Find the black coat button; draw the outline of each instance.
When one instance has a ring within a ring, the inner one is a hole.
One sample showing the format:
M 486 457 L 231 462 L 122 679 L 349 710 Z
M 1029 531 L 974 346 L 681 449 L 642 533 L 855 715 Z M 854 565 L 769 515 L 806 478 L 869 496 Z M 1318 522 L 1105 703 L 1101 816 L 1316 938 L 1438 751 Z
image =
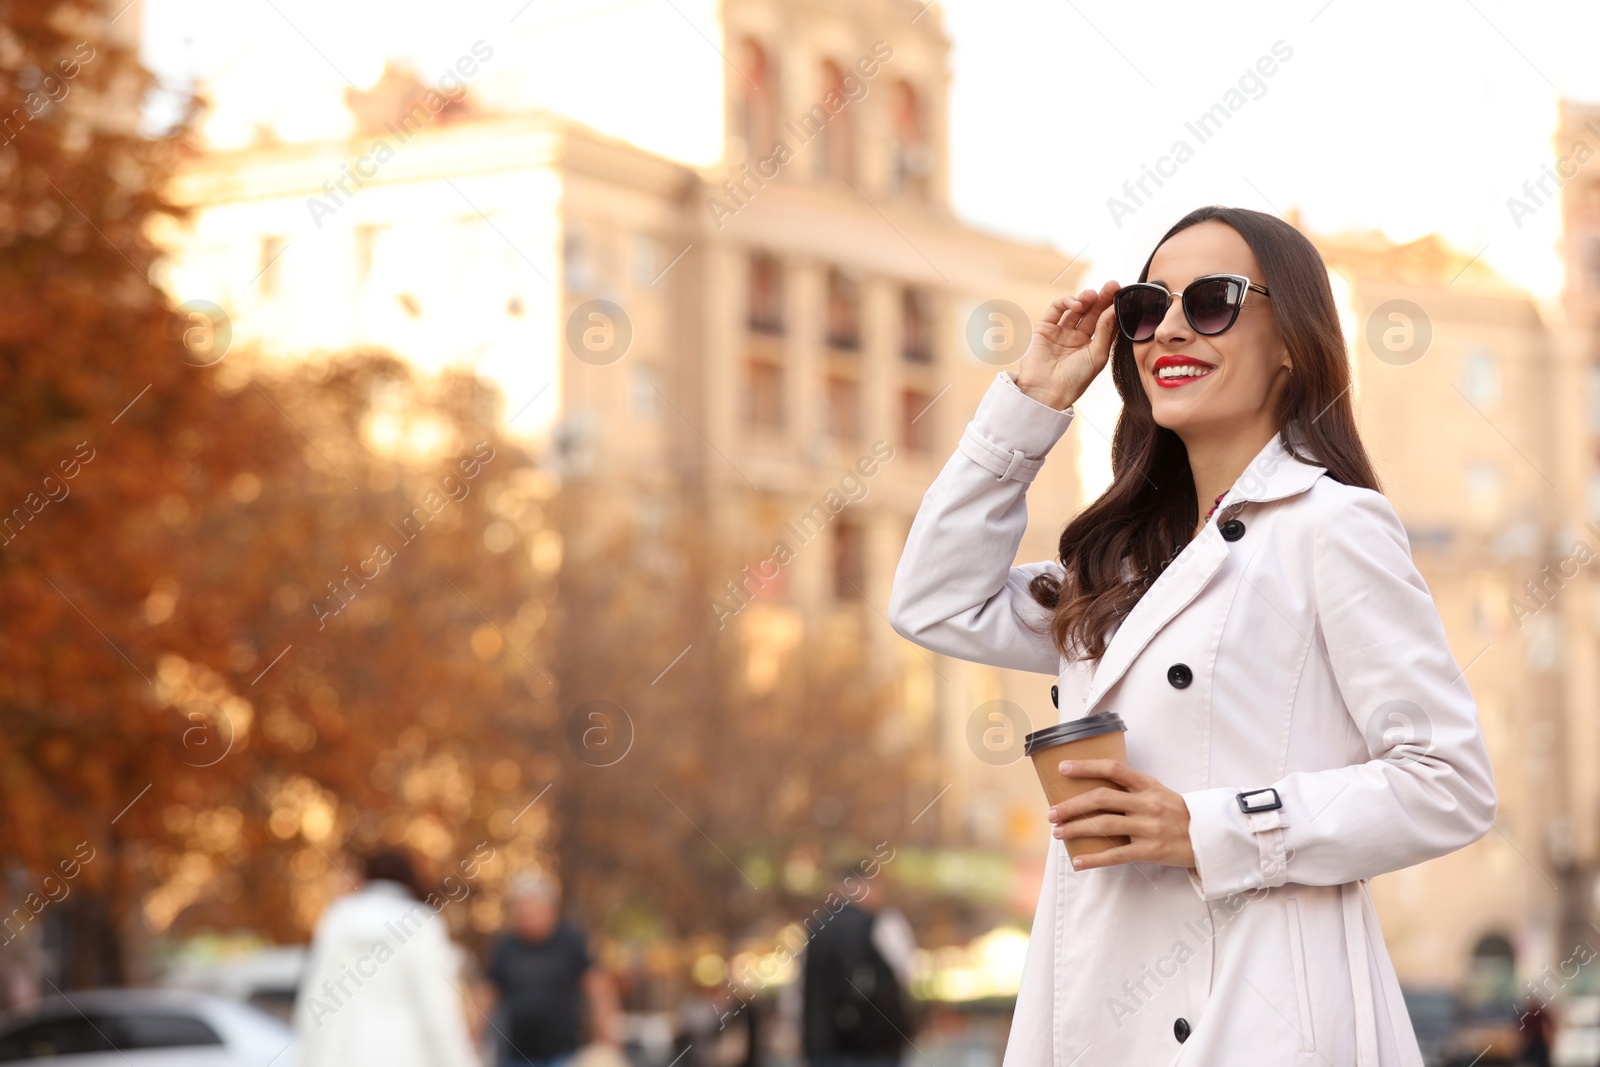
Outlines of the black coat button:
M 1238 541 L 1245 533 L 1245 525 L 1239 519 L 1230 519 L 1219 527 L 1221 533 L 1224 539 L 1230 542 Z
M 1174 1034 L 1177 1040 L 1182 1044 L 1191 1033 L 1191 1027 L 1189 1023 L 1185 1018 L 1180 1017 L 1175 1020 L 1173 1028 Z
M 1169 683 L 1176 688 L 1185 688 L 1190 684 L 1193 678 L 1192 670 L 1188 665 L 1181 663 L 1175 663 L 1168 669 L 1167 676 Z
M 1055 707 L 1059 708 L 1059 689 L 1058 685 L 1052 685 L 1050 691 L 1052 703 Z

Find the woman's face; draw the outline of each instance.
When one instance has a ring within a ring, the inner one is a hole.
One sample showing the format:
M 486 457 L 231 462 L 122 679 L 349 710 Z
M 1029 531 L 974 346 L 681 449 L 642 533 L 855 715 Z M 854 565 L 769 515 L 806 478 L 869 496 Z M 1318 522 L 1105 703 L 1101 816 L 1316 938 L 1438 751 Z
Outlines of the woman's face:
M 1218 432 L 1228 435 L 1271 427 L 1274 417 L 1271 403 L 1287 377 L 1290 360 L 1271 311 L 1270 298 L 1250 289 L 1233 325 L 1221 335 L 1206 336 L 1196 333 L 1187 321 L 1179 299 L 1173 299 L 1152 340 L 1134 344 L 1135 361 L 1156 422 L 1188 440 Z M 1152 258 L 1148 278 L 1178 295 L 1196 277 L 1220 273 L 1239 274 L 1266 288 L 1265 276 L 1246 241 L 1229 225 L 1213 219 L 1184 229 L 1161 245 Z M 1201 375 L 1160 381 L 1157 376 L 1157 361 L 1180 356 L 1212 367 Z

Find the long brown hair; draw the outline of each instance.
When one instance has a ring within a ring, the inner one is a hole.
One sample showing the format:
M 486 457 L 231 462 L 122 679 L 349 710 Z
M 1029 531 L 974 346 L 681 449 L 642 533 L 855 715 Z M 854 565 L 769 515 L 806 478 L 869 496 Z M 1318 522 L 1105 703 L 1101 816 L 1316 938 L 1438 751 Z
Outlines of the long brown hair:
M 1133 343 L 1117 332 L 1110 361 L 1113 382 L 1124 403 L 1112 439 L 1112 485 L 1062 529 L 1058 555 L 1066 575 L 1065 584 L 1050 573 L 1037 575 L 1029 585 L 1034 599 L 1051 610 L 1050 633 L 1062 655 L 1097 660 L 1104 654 L 1111 627 L 1129 613 L 1155 578 L 1190 540 L 1199 506 L 1185 445 L 1176 433 L 1157 424 L 1137 370 Z M 1351 379 L 1344 340 L 1325 265 L 1314 245 L 1291 224 L 1263 212 L 1212 205 L 1198 208 L 1177 222 L 1156 245 L 1197 223 L 1214 220 L 1230 225 L 1249 245 L 1265 276 L 1257 281 L 1271 291 L 1270 307 L 1294 369 L 1279 397 L 1275 417 L 1287 451 L 1297 459 L 1322 465 L 1340 483 L 1379 490 L 1378 480 L 1360 440 L 1349 394 Z M 1147 281 L 1154 249 L 1137 279 Z

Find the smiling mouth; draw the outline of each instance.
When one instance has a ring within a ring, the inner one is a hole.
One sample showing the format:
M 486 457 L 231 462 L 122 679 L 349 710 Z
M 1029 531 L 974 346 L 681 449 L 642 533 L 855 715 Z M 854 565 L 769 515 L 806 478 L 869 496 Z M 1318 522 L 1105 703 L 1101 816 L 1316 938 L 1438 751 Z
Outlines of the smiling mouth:
M 1155 370 L 1154 376 L 1158 383 L 1167 387 L 1173 387 L 1187 383 L 1195 379 L 1204 377 L 1215 371 L 1216 367 L 1190 363 L 1166 365 Z
M 1160 379 L 1167 379 L 1185 377 L 1200 377 L 1211 372 L 1214 368 L 1189 364 L 1164 367 L 1156 372 L 1156 376 Z

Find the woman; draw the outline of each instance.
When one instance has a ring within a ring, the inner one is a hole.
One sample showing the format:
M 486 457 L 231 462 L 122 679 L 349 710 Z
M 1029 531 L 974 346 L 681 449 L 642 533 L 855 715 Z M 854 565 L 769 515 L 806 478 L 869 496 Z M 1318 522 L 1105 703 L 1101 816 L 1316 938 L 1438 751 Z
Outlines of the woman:
M 422 901 L 413 864 L 403 851 L 382 849 L 366 858 L 360 888 L 334 900 L 318 922 L 293 1015 L 304 1067 L 479 1067 L 463 1012 L 461 961 L 435 908 Z
M 1058 298 L 1035 328 L 1018 372 L 999 371 L 915 518 L 895 577 L 889 619 L 900 634 L 943 655 L 1057 675 L 1061 719 L 1114 711 L 1127 723 L 1127 762 L 1080 760 L 1060 773 L 1113 781 L 1048 810 L 1052 840 L 1003 1067 L 1143 1067 L 1157 1064 L 1422 1066 L 1366 880 L 1470 845 L 1492 827 L 1498 800 L 1471 693 L 1449 650 L 1440 617 L 1356 432 L 1343 336 L 1322 260 L 1308 240 L 1285 222 L 1255 211 L 1206 206 L 1187 215 L 1165 235 L 1134 284 Z M 1072 405 L 1108 361 L 1124 406 L 1113 437 L 1113 485 L 1063 528 L 1057 560 L 1011 566 L 1026 524 L 1025 490 L 1074 416 Z M 1064 840 L 1121 835 L 1132 843 L 1068 861 Z

